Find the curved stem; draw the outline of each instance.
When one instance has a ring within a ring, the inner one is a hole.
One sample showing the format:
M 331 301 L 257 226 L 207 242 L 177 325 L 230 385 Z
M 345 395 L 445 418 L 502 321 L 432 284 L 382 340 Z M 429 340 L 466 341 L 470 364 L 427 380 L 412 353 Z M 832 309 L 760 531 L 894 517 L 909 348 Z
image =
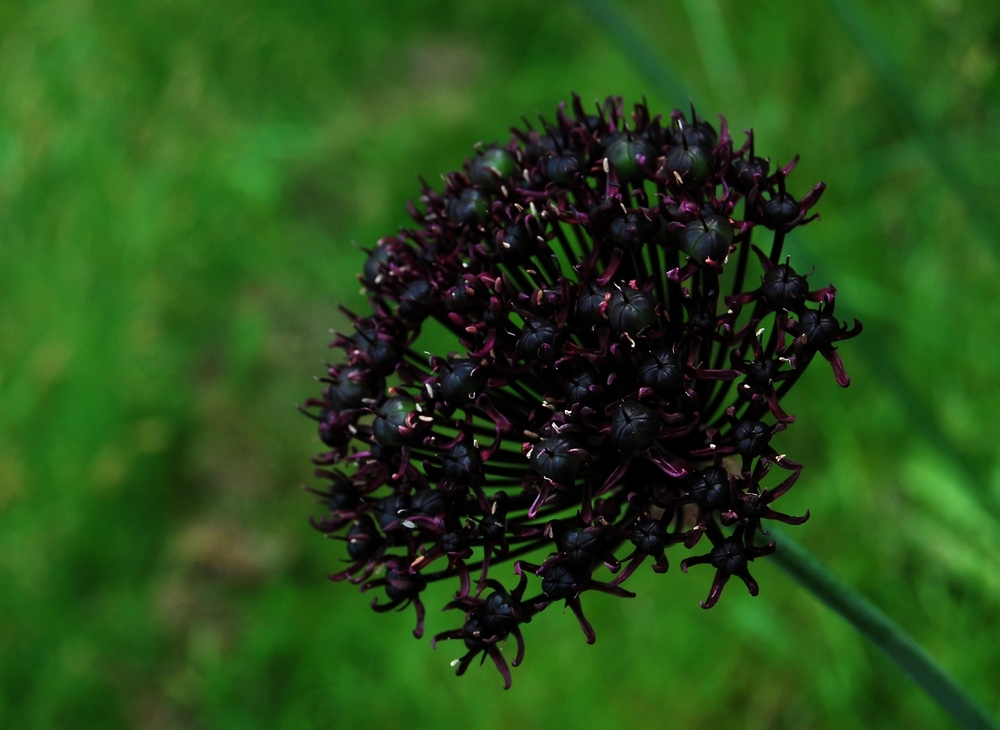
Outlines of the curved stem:
M 772 557 L 778 566 L 825 604 L 843 617 L 925 690 L 961 727 L 978 730 L 999 730 L 1000 723 L 926 652 L 916 641 L 874 605 L 840 580 L 805 549 L 780 530 L 772 529 L 778 548 Z

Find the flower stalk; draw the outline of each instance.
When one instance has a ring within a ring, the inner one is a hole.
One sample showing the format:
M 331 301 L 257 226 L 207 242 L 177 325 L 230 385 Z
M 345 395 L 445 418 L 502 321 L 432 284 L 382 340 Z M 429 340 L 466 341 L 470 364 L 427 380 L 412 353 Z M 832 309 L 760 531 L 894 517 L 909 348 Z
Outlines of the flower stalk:
M 771 529 L 778 546 L 770 558 L 784 571 L 819 600 L 846 620 L 875 645 L 893 662 L 923 688 L 960 726 L 969 730 L 1000 730 L 1000 723 L 942 667 L 915 640 L 878 608 L 839 579 L 804 548 L 782 531 Z

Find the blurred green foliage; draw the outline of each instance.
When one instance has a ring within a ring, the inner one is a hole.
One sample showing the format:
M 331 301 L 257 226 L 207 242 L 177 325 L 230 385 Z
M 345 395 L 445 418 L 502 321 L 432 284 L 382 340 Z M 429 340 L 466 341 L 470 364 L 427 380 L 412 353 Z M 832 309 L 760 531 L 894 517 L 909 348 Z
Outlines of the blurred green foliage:
M 455 647 L 412 640 L 412 614 L 375 615 L 351 587 L 326 581 L 342 553 L 306 525 L 313 429 L 293 408 L 316 391 L 330 329 L 345 324 L 335 305 L 364 306 L 354 275 L 364 258 L 350 243 L 369 245 L 405 222 L 405 200 L 417 192 L 416 179 L 456 168 L 477 140 L 503 139 L 520 113 L 547 112 L 574 90 L 588 100 L 612 93 L 671 109 L 589 16 L 564 3 L 348 2 L 7 0 L 0 7 L 0 726 L 7 728 L 600 727 L 635 726 L 741 728 L 946 727 L 948 721 L 898 670 L 770 565 L 760 564 L 761 596 L 753 600 L 734 585 L 712 612 L 698 608 L 711 574 L 694 571 L 636 575 L 634 600 L 586 596 L 598 643 L 587 647 L 572 616 L 549 610 L 527 627 L 527 658 L 506 694 L 492 667 L 451 677 Z M 1000 183 L 1000 4 L 946 0 L 865 7 L 872 36 L 895 62 L 925 125 L 915 127 L 866 56 L 824 2 L 632 1 L 613 5 L 676 73 L 707 115 L 723 111 L 736 132 L 754 124 L 759 150 L 782 162 L 802 152 L 795 193 L 823 178 L 830 186 L 819 208 L 824 219 L 795 234 L 785 248 L 821 284 L 836 281 L 840 316 L 862 318 L 870 331 L 841 349 L 854 385 L 842 392 L 819 362 L 787 399 L 800 421 L 781 437 L 782 448 L 808 466 L 786 508 L 814 514 L 794 535 L 903 625 L 995 711 L 1000 712 L 1000 462 L 997 457 L 1000 354 L 1000 231 L 973 224 L 978 215 L 995 221 Z M 958 175 L 944 178 L 929 147 L 936 139 Z M 429 634 L 455 623 L 431 610 Z

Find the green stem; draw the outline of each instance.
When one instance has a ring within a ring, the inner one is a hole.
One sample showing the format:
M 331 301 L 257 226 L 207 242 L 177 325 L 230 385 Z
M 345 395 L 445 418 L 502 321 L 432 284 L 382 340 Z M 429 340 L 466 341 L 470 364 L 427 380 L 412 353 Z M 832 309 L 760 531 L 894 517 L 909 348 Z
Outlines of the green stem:
M 952 677 L 910 636 L 874 605 L 841 581 L 805 549 L 781 531 L 771 530 L 778 546 L 772 557 L 778 566 L 821 601 L 848 621 L 915 681 L 946 711 L 963 727 L 972 730 L 999 730 L 1000 723 Z

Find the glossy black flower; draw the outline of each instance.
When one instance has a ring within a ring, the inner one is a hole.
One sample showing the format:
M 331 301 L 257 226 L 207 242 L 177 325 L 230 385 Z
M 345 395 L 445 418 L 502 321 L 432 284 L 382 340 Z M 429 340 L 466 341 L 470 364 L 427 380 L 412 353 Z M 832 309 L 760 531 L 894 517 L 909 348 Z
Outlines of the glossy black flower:
M 551 119 L 516 130 L 508 143 L 483 146 L 437 190 L 427 185 L 408 209 L 416 224 L 376 242 L 359 275 L 371 308 L 363 316 L 345 311 L 354 328 L 331 343 L 339 354 L 322 379 L 321 393 L 302 407 L 315 421 L 325 451 L 315 457 L 322 514 L 311 520 L 316 529 L 346 544 L 345 566 L 330 577 L 384 590 L 375 610 L 416 607 L 418 636 L 422 633 L 425 586 L 448 579 L 456 588 L 448 607 L 465 612 L 460 626 L 438 633 L 433 641 L 462 640 L 466 652 L 454 662 L 461 675 L 475 658 L 491 659 L 510 686 L 510 669 L 524 658 L 523 625 L 556 602 L 575 613 L 588 641 L 596 639 L 582 607 L 589 590 L 631 597 L 622 584 L 649 558 L 656 573 L 668 570 L 667 549 L 712 543 L 708 553 L 682 561 L 681 568 L 710 563 L 716 572 L 705 606 L 712 606 L 734 574 L 757 593 L 749 564 L 774 549 L 755 544 L 770 519 L 796 525 L 806 520 L 775 510 L 774 502 L 793 487 L 802 468 L 774 447 L 792 420 L 779 403 L 817 353 L 830 362 L 841 386 L 849 383 L 835 345 L 861 332 L 836 318 L 834 286 L 814 290 L 782 251 L 787 232 L 812 220 L 823 185 L 797 198 L 787 183 L 794 163 L 775 169 L 755 152 L 752 134 L 736 149 L 724 120 L 718 129 L 702 118 L 675 111 L 665 120 L 639 104 L 627 115 L 620 99 L 610 98 L 588 114 L 577 97 Z M 452 338 L 450 352 L 426 353 L 422 333 L 430 326 Z M 508 560 L 519 578 L 512 590 L 501 581 Z M 510 638 L 518 647 L 510 662 L 504 652 Z

